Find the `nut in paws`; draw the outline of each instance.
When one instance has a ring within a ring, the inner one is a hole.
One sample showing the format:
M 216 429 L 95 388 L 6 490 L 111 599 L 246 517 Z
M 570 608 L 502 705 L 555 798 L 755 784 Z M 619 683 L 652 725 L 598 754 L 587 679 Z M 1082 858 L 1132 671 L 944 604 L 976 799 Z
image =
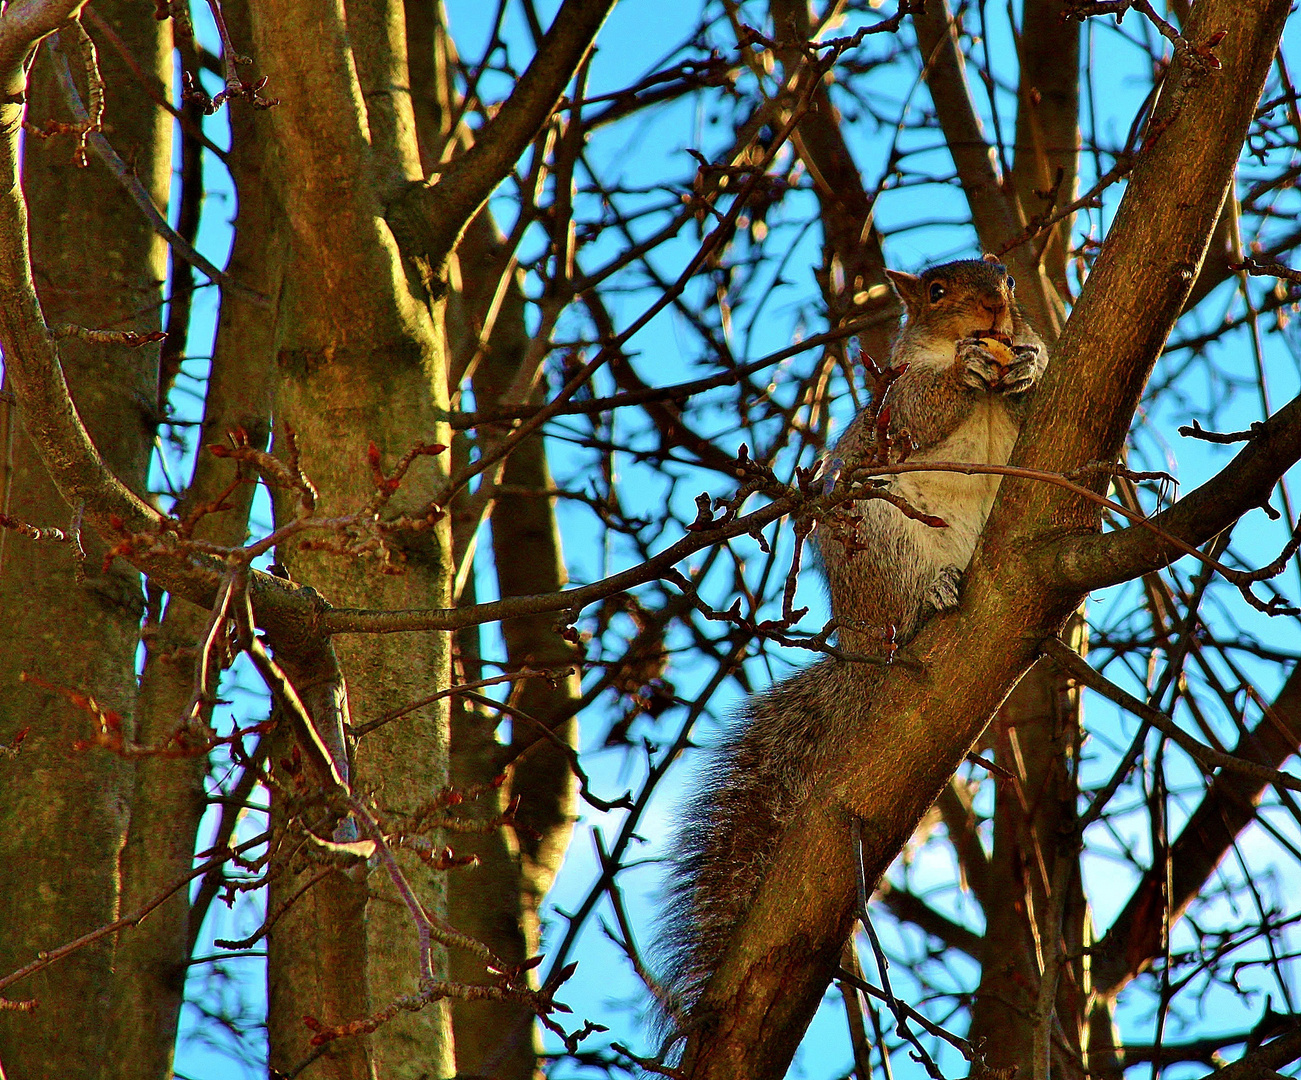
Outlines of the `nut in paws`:
M 1008 341 L 988 335 L 965 339 L 958 343 L 958 358 L 963 367 L 962 378 L 965 384 L 975 389 L 1008 393 L 1024 392 L 1033 385 L 1042 369 L 1041 349 L 1036 345 L 1011 345 Z
M 1006 393 L 1019 393 L 1030 389 L 1037 381 L 1044 368 L 1044 360 L 1041 347 L 1035 345 L 1020 345 L 1012 347 L 1013 361 L 1001 379 L 998 389 Z
M 958 343 L 957 356 L 960 366 L 960 377 L 964 383 L 974 389 L 991 391 L 997 388 L 1008 369 L 1008 364 L 1001 362 L 1000 356 L 991 351 L 986 345 L 994 345 L 1007 352 L 1008 359 L 1012 359 L 1010 351 L 1000 343 L 988 338 L 963 339 Z

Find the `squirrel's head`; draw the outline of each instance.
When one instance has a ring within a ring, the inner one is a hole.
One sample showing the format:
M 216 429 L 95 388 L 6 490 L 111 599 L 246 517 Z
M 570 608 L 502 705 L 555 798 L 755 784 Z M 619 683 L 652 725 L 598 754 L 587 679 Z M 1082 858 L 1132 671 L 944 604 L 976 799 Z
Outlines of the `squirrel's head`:
M 938 338 L 956 340 L 991 332 L 1010 336 L 1013 330 L 1014 290 L 1015 282 L 1002 263 L 987 255 L 984 259 L 956 261 L 929 268 L 919 275 L 890 270 L 886 273 L 905 308 L 907 328 L 924 331 Z

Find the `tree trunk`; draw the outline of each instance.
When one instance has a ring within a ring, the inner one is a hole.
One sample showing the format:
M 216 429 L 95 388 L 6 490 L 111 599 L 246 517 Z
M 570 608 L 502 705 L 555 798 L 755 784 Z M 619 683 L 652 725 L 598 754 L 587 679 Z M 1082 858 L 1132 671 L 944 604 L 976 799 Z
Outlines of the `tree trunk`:
M 1057 971 L 1056 1018 L 1070 1049 L 1051 1058 L 1054 1076 L 1079 1077 L 1083 1067 L 1079 1054 L 1087 1046 L 1090 1008 L 1087 967 L 1079 959 L 1056 966 L 1054 955 L 1079 956 L 1092 930 L 1075 851 L 1065 850 L 1062 839 L 1074 834 L 1078 793 L 1076 773 L 1082 721 L 1080 694 L 1053 664 L 1041 661 L 1030 669 L 996 715 L 985 737 L 1011 778 L 996 778 L 993 841 L 981 899 L 986 921 L 981 979 L 972 1007 L 970 1038 L 984 1041 L 989 1067 L 1019 1065 L 1026 1073 L 1033 1068 L 1047 1028 L 1038 1013 L 1044 971 Z M 1015 155 L 1008 187 L 1016 194 L 1013 216 L 1021 222 L 1051 206 L 1050 192 L 1060 204 L 1072 199 L 1079 161 L 1079 25 L 1065 19 L 1061 0 L 1035 0 L 1024 7 Z M 1025 297 L 1038 316 L 1036 322 L 1051 350 L 1054 329 L 1064 311 L 1070 218 L 1046 236 L 1038 278 L 1025 280 Z M 1072 621 L 1070 635 L 1079 650 L 1086 646 L 1083 618 Z M 997 250 L 1006 237 L 981 236 L 987 250 Z M 1053 896 L 1053 881 L 1062 883 L 1065 895 Z
M 66 545 L 34 543 L 10 533 L 0 544 L 0 743 L 31 727 L 20 758 L 3 767 L 0 831 L 0 967 L 8 972 L 50 949 L 115 919 L 121 903 L 118 861 L 128 824 L 133 770 L 125 760 L 101 749 L 73 750 L 73 741 L 94 737 L 96 721 L 88 710 L 35 683 L 19 684 L 20 672 L 95 698 L 100 707 L 120 713 L 125 737 L 135 736 L 136 660 L 143 601 L 140 575 L 122 559 L 104 568 L 105 545 L 88 532 L 83 537 L 87 558 L 79 565 Z M 31 256 L 46 323 L 155 332 L 166 265 L 165 247 L 106 167 L 92 154 L 85 170 L 73 165 L 74 143 L 68 135 L 42 140 L 29 136 L 25 142 L 24 186 L 31 218 Z M 174 1039 L 174 1026 L 163 1035 L 155 1022 L 113 1012 L 114 939 L 97 942 L 19 985 L 17 995 L 40 1002 L 34 1013 L 0 1012 L 0 1059 L 10 1076 L 98 1077 L 119 1024 L 149 1027 L 149 1038 Z M 59 344 L 64 371 L 79 411 L 106 462 L 131 489 L 143 495 L 156 418 L 158 346 L 100 345 L 69 339 Z M 157 205 L 166 205 L 171 165 L 171 119 L 132 86 L 129 70 L 100 40 L 99 66 L 108 87 L 104 128 Z M 19 425 L 13 430 L 6 512 L 34 524 L 66 528 L 76 512 L 59 495 Z M 159 81 L 170 79 L 170 27 L 138 5 L 106 0 L 96 10 L 122 37 L 138 62 Z M 54 78 L 48 45 L 42 45 L 29 86 L 27 120 L 41 128 L 51 119 L 69 120 L 69 109 Z M 84 102 L 88 92 L 73 30 L 59 36 Z M 101 1022 L 74 1022 L 73 1017 L 99 1017 Z
M 376 445 L 386 471 L 413 445 L 450 441 L 443 417 L 447 402 L 442 302 L 430 302 L 407 270 L 384 220 L 384 206 L 399 186 L 420 176 L 408 94 L 393 91 L 392 69 L 406 65 L 397 36 L 376 32 L 350 35 L 341 11 L 277 2 L 251 6 L 255 53 L 265 59 L 265 72 L 293 106 L 270 113 L 282 164 L 274 178 L 294 242 L 285 270 L 276 346 L 276 448 L 282 459 L 290 458 L 289 432 L 295 436 L 300 465 L 318 491 L 317 517 L 360 510 L 376 493 L 368 462 L 368 445 Z M 273 1068 L 292 1069 L 309 1051 L 304 1015 L 329 1023 L 357 1019 L 419 989 L 416 927 L 386 875 L 373 869 L 368 880 L 336 873 L 292 907 L 270 933 L 270 1035 Z M 315 588 L 332 604 L 399 609 L 450 605 L 453 568 L 446 516 L 388 541 L 391 562 L 386 568 L 382 555 L 283 547 L 276 553 L 298 582 Z M 447 699 L 372 732 L 358 745 L 352 787 L 384 812 L 412 812 L 447 784 Z M 362 723 L 449 685 L 450 634 L 428 632 L 341 639 L 335 644 L 346 676 L 350 715 Z M 448 1009 L 441 1001 L 415 1013 L 403 1012 L 367 1038 L 332 1043 L 327 1075 L 405 1078 L 452 1073 Z M 382 514 L 423 517 L 447 480 L 446 456 L 418 458 Z M 400 852 L 397 856 L 421 904 L 436 919 L 445 915 L 445 878 Z M 273 911 L 304 883 L 303 874 L 278 861 L 269 899 Z M 399 25 L 386 7 L 348 12 L 374 30 Z M 276 491 L 278 521 L 292 517 L 297 492 Z M 439 951 L 434 968 L 446 969 Z
M 177 1024 L 184 993 L 191 941 L 198 931 L 188 889 L 179 891 L 142 924 L 120 937 L 113 1015 L 134 1019 L 117 1027 L 106 1076 L 170 1078 Z M 202 432 L 191 485 L 174 511 L 179 518 L 215 502 L 231 481 L 231 463 L 206 452 L 209 445 L 227 443 L 230 433 L 242 429 L 251 445 L 266 449 L 270 435 L 270 385 L 275 311 L 233 288 L 223 292 L 219 327 L 207 385 Z M 185 874 L 193 864 L 197 828 L 205 806 L 203 779 L 209 762 L 206 755 L 142 758 L 136 769 L 131 825 L 123 855 L 123 908 L 131 911 L 151 899 L 166 884 Z M 233 144 L 227 159 L 238 197 L 234 245 L 226 272 L 238 283 L 266 296 L 278 295 L 284 243 L 271 186 L 262 181 L 275 159 L 265 113 L 245 108 L 229 110 Z M 147 745 L 162 745 L 188 713 L 195 686 L 196 649 L 212 613 L 172 595 L 160 622 L 149 625 L 139 699 L 138 740 Z M 244 543 L 255 487 L 247 483 L 224 495 L 225 509 L 201 518 L 193 535 L 214 544 L 234 547 Z M 244 4 L 237 0 L 223 5 L 237 43 L 247 44 L 247 18 Z M 187 264 L 173 257 L 173 278 L 194 273 Z M 210 702 L 198 714 L 204 724 L 212 718 Z M 188 743 L 193 746 L 203 738 L 197 728 Z M 174 281 L 172 295 L 182 291 Z
M 568 846 L 576 813 L 576 790 L 567 757 L 528 720 L 512 718 L 510 748 L 500 746 L 494 734 L 499 715 L 465 715 L 470 730 L 454 734 L 456 784 L 467 787 L 488 784 L 510 760 L 507 781 L 493 799 L 481 798 L 480 818 L 500 813 L 517 797 L 520 829 L 502 828 L 482 838 L 467 836 L 462 846 L 481 860 L 474 869 L 453 875 L 449 885 L 454 923 L 508 960 L 522 961 L 540 950 L 539 909 Z M 458 327 L 452 338 L 458 355 L 480 355 L 472 379 L 479 405 L 514 404 L 503 399 L 535 352 L 525 326 L 523 296 L 516 282 L 507 283 L 505 299 L 490 331 L 485 318 L 502 275 L 510 272 L 500 239 L 485 211 L 472 222 L 457 252 L 463 290 L 458 296 Z M 501 597 L 553 592 L 567 584 L 553 500 L 545 494 L 552 486 L 542 439 L 530 438 L 507 459 L 499 481 L 506 488 L 491 505 L 492 548 Z M 458 1061 L 464 1070 L 523 1080 L 537 1071 L 535 1023 L 529 1010 L 516 1002 L 459 1002 L 454 1009 Z M 578 677 L 574 674 L 553 684 L 541 679 L 523 679 L 509 695 L 511 705 L 544 725 L 564 742 L 577 748 Z M 574 648 L 559 636 L 553 614 L 510 620 L 502 625 L 509 668 L 561 666 L 574 660 Z M 476 972 L 472 956 L 452 955 L 452 977 L 468 982 L 485 982 L 481 964 Z M 476 508 L 463 525 L 473 531 L 480 517 Z M 542 400 L 540 390 L 527 399 L 534 404 Z

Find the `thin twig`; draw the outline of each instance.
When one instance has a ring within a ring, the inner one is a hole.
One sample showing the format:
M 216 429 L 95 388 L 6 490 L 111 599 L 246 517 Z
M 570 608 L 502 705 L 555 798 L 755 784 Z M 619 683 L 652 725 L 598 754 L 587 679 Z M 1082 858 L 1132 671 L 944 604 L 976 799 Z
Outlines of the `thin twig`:
M 1209 773 L 1219 768 L 1262 782 L 1301 792 L 1301 779 L 1257 763 L 1209 747 L 1186 733 L 1167 715 L 1149 706 L 1107 679 L 1058 638 L 1048 638 L 1041 645 L 1041 651 L 1068 675 L 1124 708 L 1168 736 Z
M 263 307 L 270 306 L 269 298 L 229 277 L 184 240 L 168 223 L 130 167 L 120 158 L 102 133 L 88 129 L 87 142 L 141 211 L 151 226 L 169 245 L 175 254 L 204 274 L 208 279 L 238 291 L 251 302 Z M 78 124 L 90 124 L 90 117 L 77 89 L 66 57 L 57 47 L 58 34 L 47 39 L 47 48 L 55 68 L 56 76 L 68 106 Z
M 853 817 L 854 860 L 858 895 L 858 919 L 863 926 L 873 950 L 883 991 L 883 997 L 895 1018 L 897 1033 L 914 1047 L 913 1057 L 924 1066 L 932 1080 L 945 1080 L 944 1076 L 909 1025 L 909 1010 L 905 1008 L 893 992 L 888 973 L 889 964 L 868 912 L 868 889 L 862 855 L 861 824 L 859 818 Z

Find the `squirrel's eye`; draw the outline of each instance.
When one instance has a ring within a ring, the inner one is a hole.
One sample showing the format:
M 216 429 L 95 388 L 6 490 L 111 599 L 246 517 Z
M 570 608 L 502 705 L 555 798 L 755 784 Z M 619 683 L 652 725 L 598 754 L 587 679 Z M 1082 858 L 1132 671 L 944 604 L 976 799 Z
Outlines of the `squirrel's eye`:
M 1007 288 L 1011 291 L 1015 289 L 1016 283 L 1014 277 L 1009 274 L 1006 278 Z
M 945 296 L 947 290 L 943 284 L 939 282 L 935 282 L 930 285 L 929 292 L 929 296 L 930 302 L 935 303 Z

